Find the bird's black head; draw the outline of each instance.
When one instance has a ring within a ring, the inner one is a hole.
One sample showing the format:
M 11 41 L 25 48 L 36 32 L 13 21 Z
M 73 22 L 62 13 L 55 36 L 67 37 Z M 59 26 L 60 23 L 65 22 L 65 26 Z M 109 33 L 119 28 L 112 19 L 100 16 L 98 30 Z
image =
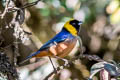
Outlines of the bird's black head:
M 70 23 L 73 27 L 75 27 L 78 32 L 80 27 L 80 26 L 82 23 L 82 21 L 75 20 L 71 20 Z

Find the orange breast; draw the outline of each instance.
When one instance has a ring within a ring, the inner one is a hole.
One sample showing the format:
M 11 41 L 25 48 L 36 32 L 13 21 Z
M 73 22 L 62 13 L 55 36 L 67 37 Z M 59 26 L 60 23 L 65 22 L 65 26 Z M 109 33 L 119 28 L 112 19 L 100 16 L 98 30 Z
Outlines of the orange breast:
M 64 57 L 68 55 L 72 50 L 76 44 L 77 40 L 76 38 L 71 40 L 66 40 L 63 42 L 57 44 L 56 42 L 56 45 L 51 46 L 48 50 L 42 51 L 38 54 L 34 57 L 40 57 L 49 56 L 53 56 L 54 55 L 55 56 Z

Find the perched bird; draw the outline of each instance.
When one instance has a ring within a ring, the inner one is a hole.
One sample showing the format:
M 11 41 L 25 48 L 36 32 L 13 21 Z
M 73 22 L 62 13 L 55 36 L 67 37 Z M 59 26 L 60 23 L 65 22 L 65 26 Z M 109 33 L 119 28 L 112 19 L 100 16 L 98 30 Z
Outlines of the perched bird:
M 34 57 L 38 58 L 46 56 L 55 57 L 55 56 L 63 58 L 64 57 L 68 55 L 72 50 L 76 44 L 77 40 L 76 36 L 78 35 L 79 30 L 80 26 L 82 23 L 82 21 L 74 20 L 76 19 L 72 19 L 68 21 L 64 24 L 64 25 L 61 31 L 54 37 L 43 45 L 38 51 L 28 56 L 25 60 L 25 61 L 22 62 L 25 62 L 27 60 Z

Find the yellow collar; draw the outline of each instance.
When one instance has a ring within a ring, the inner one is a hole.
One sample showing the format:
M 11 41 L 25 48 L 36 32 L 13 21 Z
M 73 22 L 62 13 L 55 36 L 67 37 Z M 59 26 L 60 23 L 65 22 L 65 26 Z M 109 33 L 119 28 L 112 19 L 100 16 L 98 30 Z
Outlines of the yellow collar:
M 73 28 L 75 27 L 71 25 L 69 20 L 67 23 L 66 21 L 66 25 L 65 23 L 64 28 L 68 30 L 72 35 L 77 36 L 77 32 L 76 28 Z

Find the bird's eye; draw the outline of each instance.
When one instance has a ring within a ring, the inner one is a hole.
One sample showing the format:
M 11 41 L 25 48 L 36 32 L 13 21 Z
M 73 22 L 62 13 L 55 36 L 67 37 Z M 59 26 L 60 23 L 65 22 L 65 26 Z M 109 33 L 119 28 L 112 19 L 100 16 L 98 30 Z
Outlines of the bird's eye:
M 74 25 L 76 25 L 76 23 L 71 23 Z

